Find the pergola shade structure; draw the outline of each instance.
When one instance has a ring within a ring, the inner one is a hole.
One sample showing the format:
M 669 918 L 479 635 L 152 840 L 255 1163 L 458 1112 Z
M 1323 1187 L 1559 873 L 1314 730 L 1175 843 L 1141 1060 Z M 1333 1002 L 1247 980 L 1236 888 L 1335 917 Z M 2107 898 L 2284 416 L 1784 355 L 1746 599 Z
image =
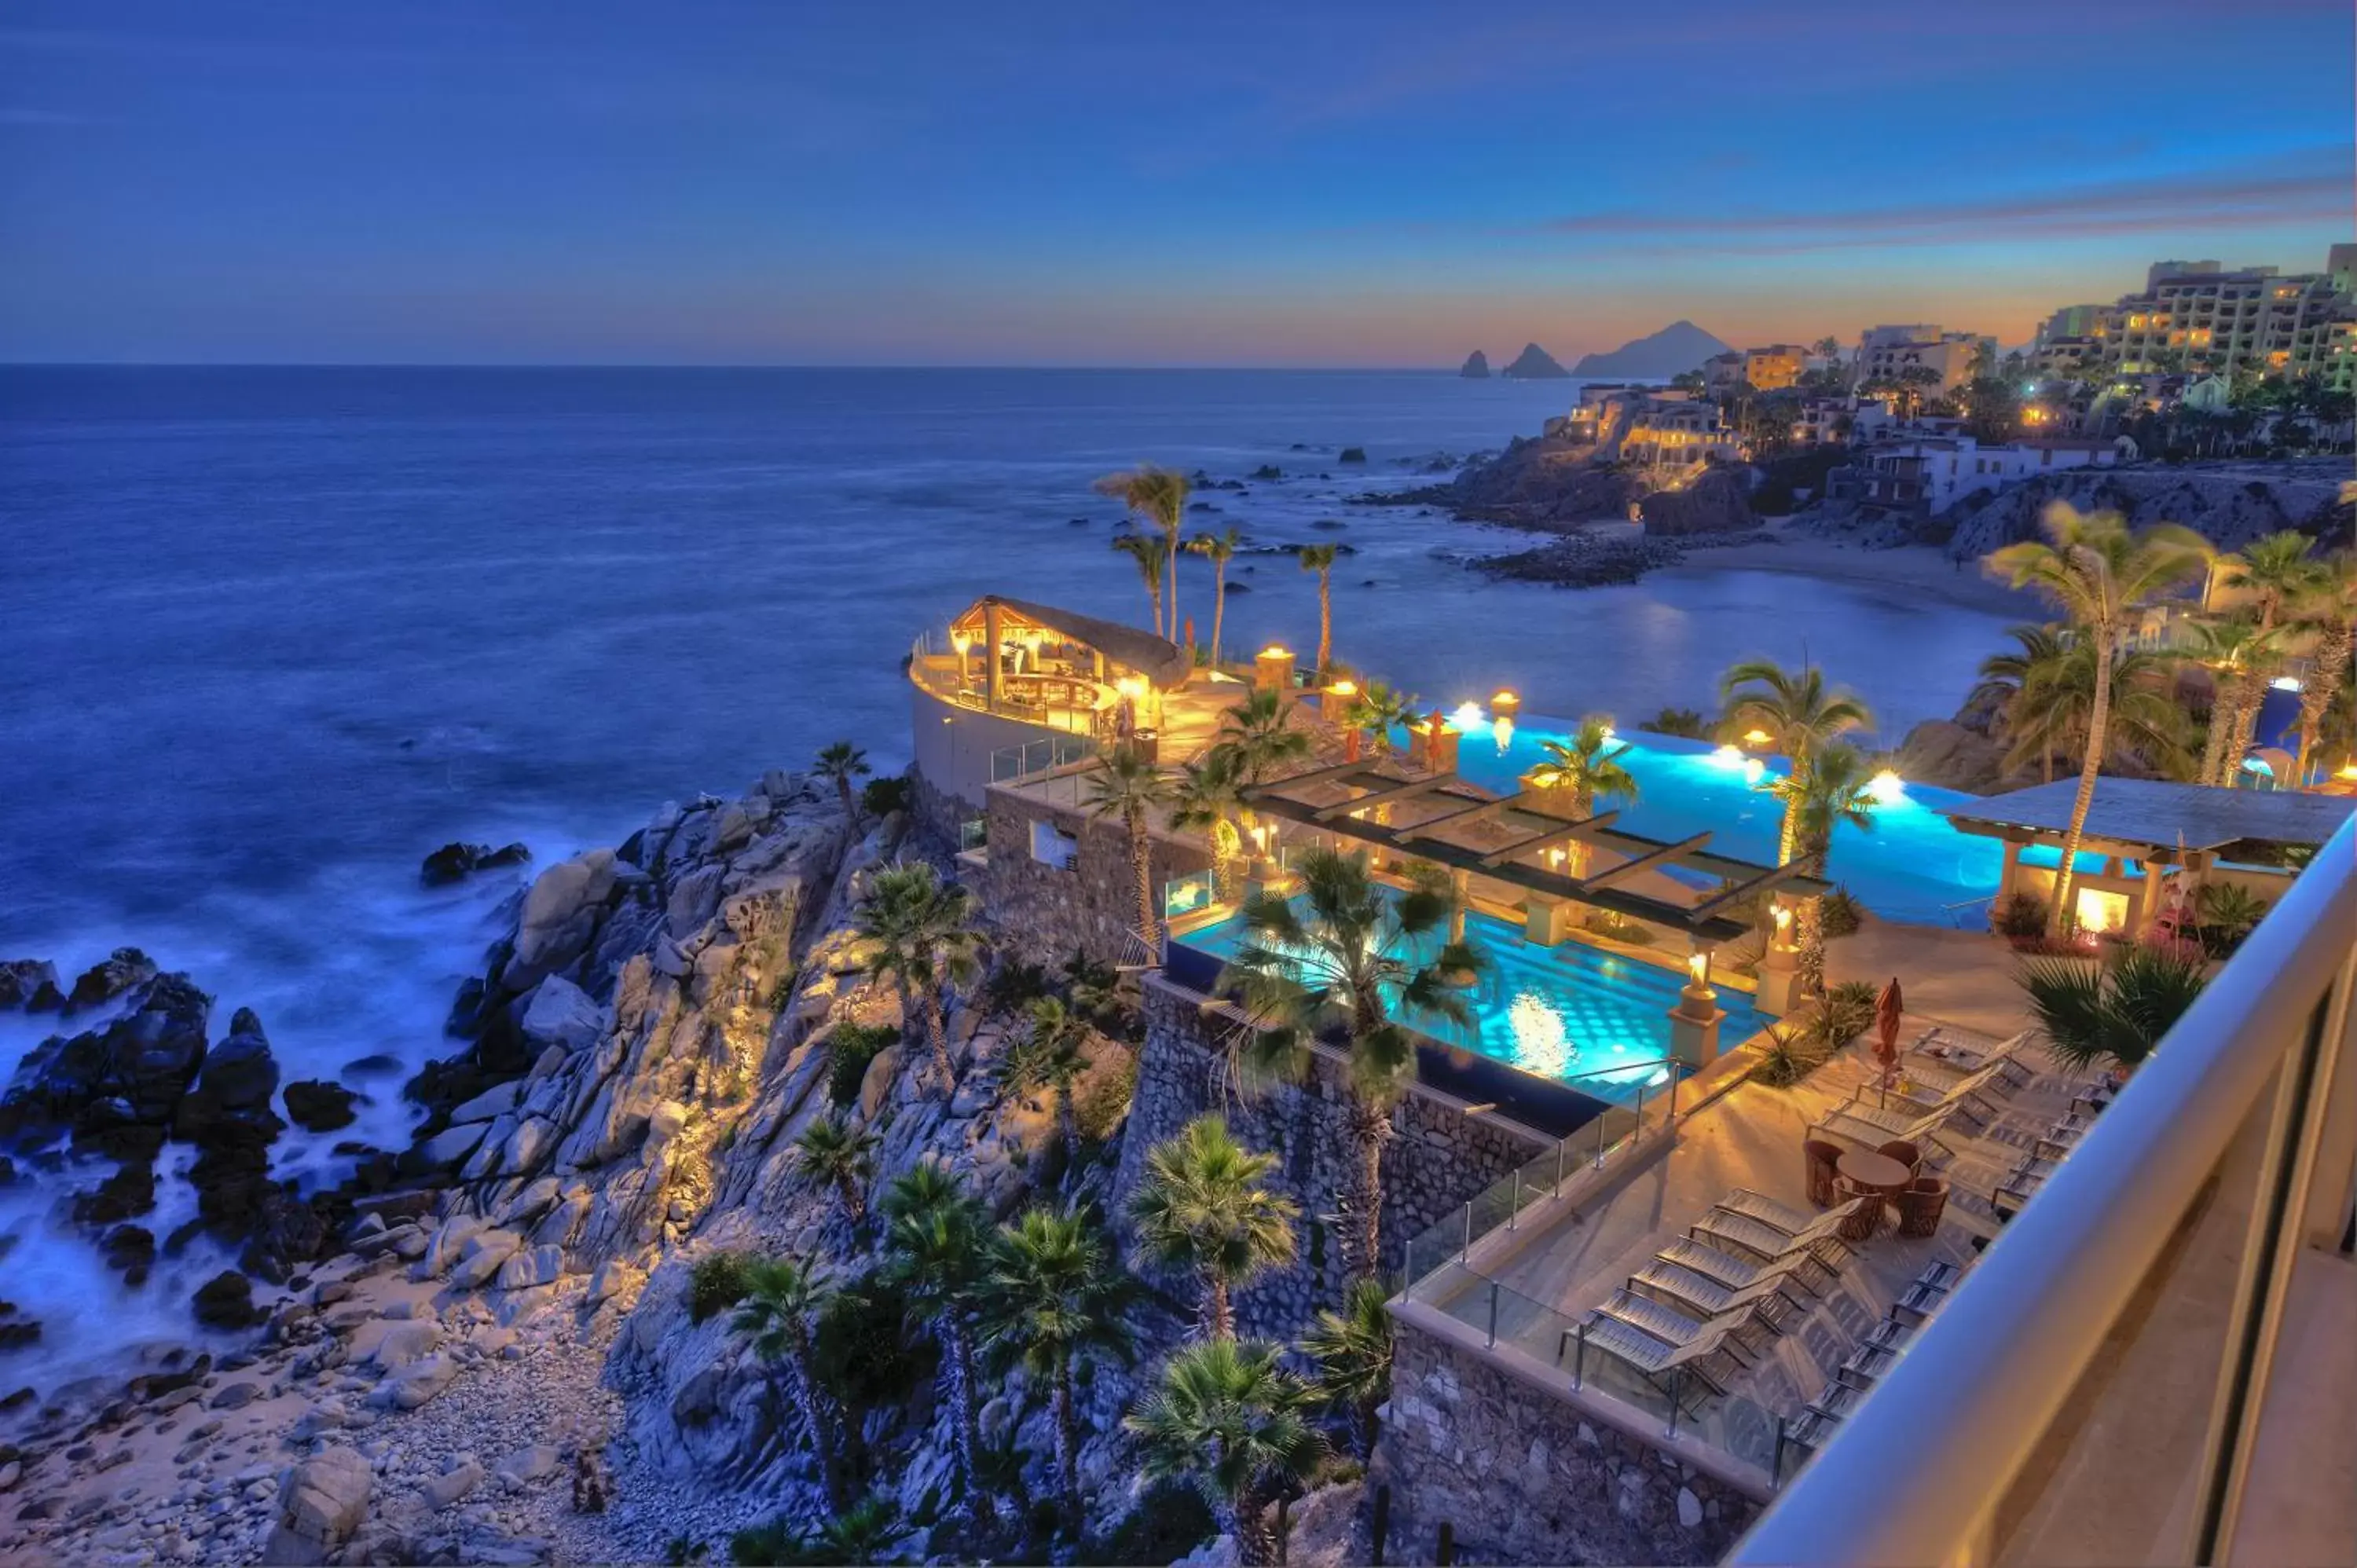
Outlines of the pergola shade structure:
M 1830 884 L 1789 866 L 1772 867 L 1709 852 L 1707 832 L 1672 843 L 1618 829 L 1614 810 L 1575 818 L 1535 790 L 1496 798 L 1453 776 L 1406 778 L 1371 764 L 1349 763 L 1277 780 L 1243 791 L 1247 805 L 1259 815 L 1501 883 L 1541 899 L 1583 904 L 1687 934 L 1698 948 L 1736 941 L 1752 929 L 1723 912 L 1739 897 L 1777 889 L 1805 897 L 1828 892 Z M 1674 867 L 1720 879 L 1727 886 L 1684 904 L 1626 886 L 1641 873 Z M 1618 858 L 1577 876 L 1556 867 L 1557 853 L 1574 839 Z
M 938 695 L 968 706 L 1085 735 L 1099 734 L 1125 699 L 1146 701 L 1184 685 L 1193 668 L 1186 651 L 1159 636 L 1106 619 L 1047 605 L 993 595 L 980 598 L 950 622 L 951 652 L 920 652 L 911 665 L 912 677 Z

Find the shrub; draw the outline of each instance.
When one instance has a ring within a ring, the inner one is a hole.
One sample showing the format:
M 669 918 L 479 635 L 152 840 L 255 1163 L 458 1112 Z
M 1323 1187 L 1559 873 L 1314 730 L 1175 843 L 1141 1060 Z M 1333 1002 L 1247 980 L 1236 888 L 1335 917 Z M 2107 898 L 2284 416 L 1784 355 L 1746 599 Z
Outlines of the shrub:
M 2045 934 L 2050 912 L 2047 903 L 2034 895 L 2024 892 L 2017 892 L 1997 902 L 1992 911 L 1992 923 L 1997 934 L 2014 940 L 2040 938 Z
M 1650 720 L 1641 722 L 1638 727 L 1650 732 L 1698 740 L 1707 738 L 1710 726 L 1702 714 L 1693 709 L 1665 707 Z
M 1829 1050 L 1839 1049 L 1857 1038 L 1874 1021 L 1878 998 L 1877 988 L 1867 982 L 1846 982 L 1831 987 L 1819 1008 L 1813 1027 L 1820 1043 Z
M 1610 910 L 1598 908 L 1593 911 L 1586 919 L 1585 926 L 1589 931 L 1629 945 L 1650 946 L 1655 940 L 1654 933 L 1641 922 Z
M 2216 883 L 2202 886 L 2196 901 L 2198 940 L 2212 957 L 2223 957 L 2232 953 L 2265 916 L 2270 905 L 2238 885 Z
M 800 977 L 799 964 L 789 963 L 772 983 L 767 1000 L 768 1006 L 773 1012 L 782 1012 L 790 1005 Z
M 820 1316 L 815 1338 L 817 1375 L 849 1406 L 857 1409 L 887 1408 L 905 1402 L 919 1386 L 931 1378 L 935 1359 L 930 1337 L 912 1348 L 906 1334 L 906 1296 L 902 1289 L 871 1272 L 834 1294 Z
M 880 820 L 896 812 L 905 812 L 911 809 L 914 800 L 913 782 L 906 777 L 887 777 L 871 779 L 864 786 L 860 798 L 862 811 L 868 817 Z
M 828 1036 L 829 1064 L 828 1094 L 832 1104 L 845 1108 L 856 1103 L 867 1069 L 876 1057 L 898 1041 L 900 1032 L 891 1026 L 841 1025 Z
M 1103 1060 L 1080 1085 L 1073 1110 L 1083 1140 L 1099 1144 L 1111 1140 L 1129 1110 L 1138 1073 L 1138 1062 L 1135 1051 L 1116 1048 L 1110 1060 Z
M 1804 1079 L 1825 1058 L 1809 1032 L 1779 1024 L 1770 1024 L 1767 1028 L 1768 1043 L 1749 1072 L 1750 1079 L 1770 1088 L 1789 1088 Z
M 1128 1568 L 1170 1563 L 1188 1556 L 1219 1532 L 1214 1520 L 1196 1487 L 1172 1480 L 1160 1480 L 1148 1487 L 1130 1512 L 1087 1554 L 1090 1561 Z
M 688 1301 L 691 1322 L 700 1324 L 737 1305 L 745 1298 L 750 1290 L 749 1265 L 753 1260 L 747 1254 L 732 1251 L 713 1252 L 698 1260 L 691 1271 Z
M 992 972 L 981 990 L 984 1012 L 995 1015 L 1018 1013 L 1031 1002 L 1049 993 L 1049 978 L 1044 966 L 1009 959 Z
M 1862 926 L 1862 906 L 1846 886 L 1836 886 L 1821 898 L 1820 923 L 1823 936 L 1829 940 L 1855 934 Z

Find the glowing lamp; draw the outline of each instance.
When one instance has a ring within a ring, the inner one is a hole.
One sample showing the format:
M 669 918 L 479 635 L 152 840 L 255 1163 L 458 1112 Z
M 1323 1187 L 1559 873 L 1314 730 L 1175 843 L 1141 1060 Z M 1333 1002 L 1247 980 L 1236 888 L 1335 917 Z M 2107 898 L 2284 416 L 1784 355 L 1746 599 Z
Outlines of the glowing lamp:
M 1459 731 L 1469 732 L 1477 729 L 1486 722 L 1483 711 L 1478 703 L 1468 700 L 1459 705 L 1448 715 L 1449 720 Z
M 2301 682 L 2298 678 L 2289 676 L 2278 676 L 2269 682 L 2274 690 L 2287 692 L 2299 692 L 2302 688 Z
M 1339 697 L 1348 698 L 1356 694 L 1358 691 L 1356 683 L 1349 680 L 1337 680 L 1327 688 L 1329 694 Z
M 1740 768 L 1746 760 L 1739 747 L 1730 744 L 1723 744 L 1714 749 L 1711 755 L 1714 761 L 1724 767 L 1732 768 Z
M 1744 743 L 1753 746 L 1768 745 L 1772 739 L 1771 735 L 1762 730 L 1755 728 L 1746 732 L 1743 737 Z
M 1281 644 L 1273 643 L 1260 651 L 1259 658 L 1265 659 L 1284 659 L 1292 657 L 1291 650 Z
M 1759 758 L 1749 758 L 1744 763 L 1743 775 L 1747 785 L 1757 786 L 1766 775 L 1766 765 Z
M 1492 733 L 1500 757 L 1506 755 L 1511 746 L 1515 728 L 1514 721 L 1512 716 L 1501 714 L 1492 723 Z
M 1146 690 L 1146 682 L 1136 676 L 1123 676 L 1115 682 L 1115 690 L 1124 698 L 1134 700 L 1143 695 Z
M 2357 763 L 2351 763 L 2339 769 L 2335 776 L 2341 779 L 2357 781 Z
M 1494 693 L 1491 701 L 1491 712 L 1501 717 L 1510 716 L 1518 713 L 1521 700 L 1518 694 L 1510 690 L 1501 690 Z
M 1776 931 L 1781 935 L 1788 931 L 1793 922 L 1793 911 L 1782 904 L 1772 905 L 1771 912 Z
M 1905 781 L 1893 770 L 1885 768 L 1874 775 L 1867 787 L 1875 800 L 1883 805 L 1894 805 L 1906 798 Z
M 1709 964 L 1708 953 L 1705 950 L 1697 950 L 1688 955 L 1687 965 L 1690 975 L 1696 983 L 1704 983 L 1708 975 Z
M 961 658 L 964 656 L 975 640 L 971 634 L 963 631 L 952 631 L 950 639 L 954 650 Z

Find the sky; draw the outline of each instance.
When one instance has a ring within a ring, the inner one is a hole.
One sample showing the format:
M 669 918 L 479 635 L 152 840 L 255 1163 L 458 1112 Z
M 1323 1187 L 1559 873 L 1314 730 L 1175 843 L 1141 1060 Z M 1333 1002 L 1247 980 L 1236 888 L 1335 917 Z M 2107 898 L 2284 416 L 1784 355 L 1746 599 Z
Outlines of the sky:
M 0 0 L 0 359 L 17 361 L 1449 366 L 1478 347 L 1501 362 L 1534 339 L 1567 361 L 1686 317 L 1735 344 L 1854 336 L 1872 323 L 1932 321 L 2021 343 L 2053 307 L 2128 293 L 2163 256 L 2314 270 L 2352 220 L 2352 9 L 2347 0 L 1974 0 L 1971 5 L 1814 0 L 1428 5 L 789 3 L 785 0 L 413 0 L 373 5 L 301 0 Z

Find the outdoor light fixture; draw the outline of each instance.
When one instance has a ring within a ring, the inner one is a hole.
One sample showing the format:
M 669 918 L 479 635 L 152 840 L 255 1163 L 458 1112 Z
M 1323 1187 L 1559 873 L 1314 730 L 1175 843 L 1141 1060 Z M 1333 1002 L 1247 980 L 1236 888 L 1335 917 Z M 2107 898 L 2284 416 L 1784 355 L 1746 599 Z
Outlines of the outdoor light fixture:
M 1358 688 L 1354 682 L 1345 679 L 1336 681 L 1327 688 L 1329 694 L 1340 697 L 1348 697 L 1357 694 Z
M 1283 659 L 1291 657 L 1291 650 L 1281 644 L 1274 643 L 1261 650 L 1259 657 L 1263 659 Z
M 1876 773 L 1869 782 L 1868 789 L 1878 802 L 1886 805 L 1894 805 L 1906 798 L 1905 781 L 1893 770 L 1886 768 Z
M 1715 749 L 1711 755 L 1714 761 L 1724 767 L 1739 768 L 1746 760 L 1739 747 L 1730 744 L 1722 744 Z
M 1518 713 L 1521 700 L 1518 694 L 1510 690 L 1501 690 L 1494 694 L 1491 702 L 1492 713 L 1502 718 L 1511 716 Z
M 1780 903 L 1771 906 L 1772 918 L 1777 932 L 1781 935 L 1790 929 L 1793 919 L 1793 911 L 1789 908 Z
M 1486 722 L 1482 710 L 1479 704 L 1468 700 L 1457 707 L 1448 716 L 1450 722 L 1460 731 L 1469 733 L 1478 729 Z
M 1757 786 L 1766 775 L 1766 765 L 1760 758 L 1750 758 L 1746 760 L 1743 770 L 1745 779 L 1748 785 Z
M 2287 675 L 2275 678 L 2269 682 L 2272 688 L 2278 691 L 2290 692 L 2299 692 L 2302 688 L 2302 683 L 2298 678 Z
M 1762 730 L 1756 728 L 1747 731 L 1743 738 L 1746 745 L 1760 746 L 1769 744 L 1772 738 L 1770 734 Z
M 1115 682 L 1115 691 L 1124 697 L 1134 700 L 1143 695 L 1145 691 L 1145 682 L 1135 676 L 1123 676 Z

